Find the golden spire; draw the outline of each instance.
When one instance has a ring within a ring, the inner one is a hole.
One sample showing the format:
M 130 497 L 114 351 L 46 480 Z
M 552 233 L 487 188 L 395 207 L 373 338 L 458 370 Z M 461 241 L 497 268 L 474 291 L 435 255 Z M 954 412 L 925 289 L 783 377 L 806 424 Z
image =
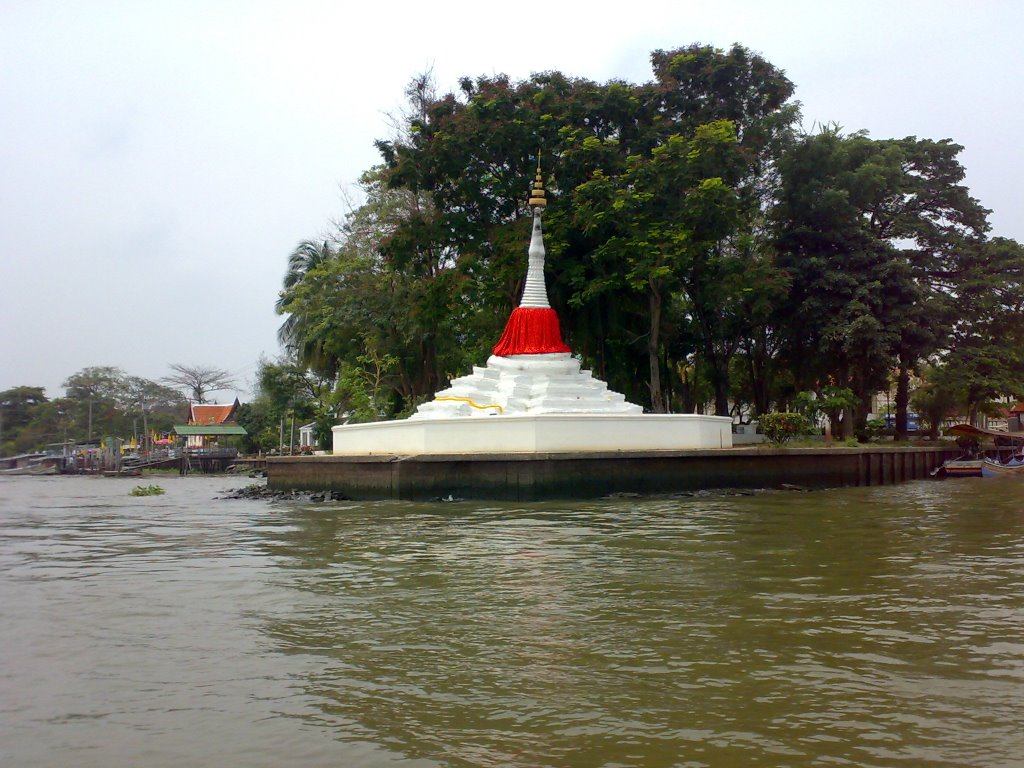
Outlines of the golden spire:
M 538 152 L 538 160 L 536 176 L 530 195 L 528 205 L 532 208 L 544 208 L 546 205 L 546 195 L 542 178 L 540 156 Z

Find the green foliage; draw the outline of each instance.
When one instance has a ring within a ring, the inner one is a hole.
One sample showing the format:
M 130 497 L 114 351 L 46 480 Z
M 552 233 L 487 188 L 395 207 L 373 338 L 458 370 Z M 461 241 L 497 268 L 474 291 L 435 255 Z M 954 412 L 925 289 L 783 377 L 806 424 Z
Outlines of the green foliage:
M 821 388 L 819 392 L 806 391 L 798 393 L 793 400 L 793 406 L 796 412 L 803 414 L 811 424 L 817 424 L 823 418 L 835 420 L 844 410 L 849 411 L 858 406 L 858 399 L 850 388 L 828 385 Z
M 426 75 L 411 82 L 401 136 L 377 144 L 385 165 L 363 177 L 367 203 L 352 213 L 336 237 L 325 243 L 302 242 L 291 256 L 277 310 L 287 316 L 281 336 L 303 365 L 340 381 L 339 396 L 363 416 L 404 414 L 454 376 L 486 357 L 522 290 L 529 225 L 525 193 L 536 166 L 538 145 L 557 176 L 546 178 L 551 200 L 545 218 L 549 259 L 548 294 L 562 317 L 564 333 L 587 365 L 632 399 L 645 400 L 657 411 L 689 398 L 694 387 L 675 378 L 680 366 L 698 368 L 713 387 L 717 409 L 726 411 L 730 360 L 744 331 L 763 316 L 762 288 L 777 285 L 761 229 L 772 156 L 796 117 L 791 84 L 773 65 L 739 45 L 725 52 L 705 45 L 652 54 L 655 82 L 637 86 L 618 81 L 601 84 L 548 71 L 516 83 L 503 76 L 460 79 L 459 93 L 438 96 Z M 361 382 L 378 378 L 375 356 L 391 359 L 372 405 L 359 401 Z
M 958 388 L 952 377 L 940 374 L 936 368 L 930 366 L 922 372 L 922 383 L 915 391 L 911 400 L 912 406 L 927 426 L 932 439 L 936 439 L 944 419 L 959 409 L 966 400 L 966 389 Z
M 1024 246 L 1012 240 L 995 238 L 975 248 L 964 252 L 960 261 L 957 302 L 960 320 L 953 326 L 947 348 L 941 356 L 940 363 L 930 371 L 929 381 L 945 399 L 956 398 L 973 421 L 979 411 L 992 410 L 998 399 L 1005 396 L 1024 397 Z
M 393 403 L 386 383 L 389 376 L 398 366 L 398 358 L 392 355 L 382 355 L 373 350 L 369 350 L 356 358 L 356 365 L 347 365 L 342 368 L 332 400 L 346 420 L 353 423 L 378 421 L 386 418 L 392 414 Z
M 986 230 L 985 211 L 962 187 L 964 172 L 956 158 L 961 148 L 951 142 L 916 139 L 872 140 L 861 132 L 844 137 L 836 127 L 828 127 L 816 134 L 802 137 L 785 152 L 779 164 L 781 183 L 779 200 L 773 211 L 780 263 L 794 279 L 788 298 L 777 307 L 776 322 L 784 338 L 780 352 L 802 387 L 823 380 L 851 389 L 862 404 L 856 412 L 862 427 L 868 395 L 886 386 L 892 367 L 907 369 L 942 346 L 956 319 L 949 298 L 956 291 L 948 282 L 962 257 Z
M 810 421 L 803 414 L 790 412 L 765 413 L 759 417 L 759 426 L 761 431 L 771 442 L 781 445 L 793 439 L 813 433 Z
M 32 449 L 43 435 L 39 434 L 38 424 L 45 405 L 49 402 L 42 387 L 19 386 L 0 392 L 0 455 L 12 455 Z M 29 425 L 37 427 L 32 430 Z
M 150 484 L 152 485 L 141 486 L 137 486 L 130 491 L 129 495 L 136 497 L 165 495 L 165 491 L 161 486 Z
M 653 411 L 668 410 L 769 413 L 811 389 L 816 401 L 799 405 L 813 418 L 841 419 L 845 436 L 866 428 L 868 396 L 897 378 L 897 409 L 906 413 L 908 375 L 926 359 L 937 358 L 947 389 L 961 391 L 970 409 L 982 409 L 998 395 L 1021 391 L 1022 382 L 1019 244 L 985 239 L 987 212 L 968 193 L 956 143 L 911 137 L 879 140 L 829 126 L 813 134 L 797 135 L 793 86 L 779 69 L 739 44 L 727 50 L 695 45 L 651 54 L 653 80 L 638 86 L 619 81 L 601 83 L 548 71 L 515 83 L 504 75 L 460 79 L 457 93 L 436 94 L 428 75 L 413 79 L 397 138 L 376 142 L 383 162 L 361 178 L 366 200 L 330 238 L 300 242 L 290 257 L 277 309 L 286 317 L 280 336 L 299 367 L 335 385 L 308 417 L 327 424 L 332 416 L 363 420 L 405 415 L 448 380 L 485 360 L 522 288 L 530 217 L 525 194 L 541 149 L 549 203 L 545 215 L 549 298 L 559 313 L 566 340 L 596 375 Z
M 258 366 L 256 398 L 250 403 L 242 404 L 236 413 L 237 422 L 246 429 L 247 435 L 240 440 L 239 448 L 247 453 L 267 452 L 287 449 L 290 444 L 294 445 L 292 432 L 294 425 L 314 422 L 322 426 L 317 437 L 323 445 L 329 437 L 329 428 L 338 421 L 333 405 L 332 392 L 333 380 L 309 371 L 287 356 L 274 361 L 261 359 Z
M 874 441 L 881 437 L 886 425 L 885 419 L 880 418 L 866 420 L 865 427 L 859 431 L 857 436 L 858 442 L 869 442 Z
M 245 453 L 266 453 L 278 448 L 281 435 L 281 416 L 273 410 L 269 402 L 265 398 L 258 397 L 253 403 L 242 403 L 236 412 L 235 419 L 245 429 L 247 434 L 241 439 L 240 450 Z
M 40 450 L 65 441 L 87 441 L 107 435 L 130 436 L 134 434 L 147 435 L 154 431 L 165 432 L 176 422 L 180 423 L 187 415 L 187 402 L 175 391 L 156 382 L 128 375 L 117 367 L 88 367 L 68 377 L 64 383 L 67 397 L 48 400 L 40 387 L 18 387 L 0 393 L 0 426 L 3 436 L 0 446 L 0 453 L 10 454 Z

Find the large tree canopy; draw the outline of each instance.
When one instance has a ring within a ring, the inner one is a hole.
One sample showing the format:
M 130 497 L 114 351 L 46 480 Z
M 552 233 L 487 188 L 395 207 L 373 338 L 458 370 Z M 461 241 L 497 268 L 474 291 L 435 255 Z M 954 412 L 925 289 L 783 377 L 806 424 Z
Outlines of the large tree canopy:
M 851 388 L 863 400 L 859 420 L 863 424 L 870 394 L 886 387 L 890 370 L 897 369 L 900 381 L 897 402 L 904 428 L 907 402 L 906 383 L 910 369 L 944 344 L 956 314 L 965 308 L 955 299 L 962 264 L 972 261 L 986 227 L 986 212 L 960 183 L 965 173 L 956 158 L 961 148 L 949 141 L 935 142 L 910 137 L 899 140 L 873 140 L 861 133 L 844 136 L 832 126 L 795 142 L 780 160 L 782 184 L 773 215 L 777 228 L 778 262 L 792 277 L 792 290 L 779 306 L 775 317 L 786 339 L 782 358 L 801 388 L 814 388 L 830 383 Z
M 463 78 L 458 92 L 436 97 L 428 79 L 418 78 L 409 89 L 410 106 L 398 138 L 377 143 L 385 164 L 371 176 L 367 207 L 386 216 L 372 216 L 376 237 L 352 244 L 358 211 L 341 234 L 337 258 L 286 285 L 278 308 L 305 337 L 293 340 L 299 349 L 325 349 L 326 355 L 304 357 L 318 371 L 339 373 L 362 358 L 385 355 L 398 361 L 387 376 L 395 396 L 390 413 L 404 412 L 487 354 L 522 289 L 528 232 L 526 192 L 540 153 L 552 199 L 546 218 L 549 248 L 549 292 L 573 349 L 610 384 L 657 410 L 673 409 L 680 367 L 699 359 L 712 374 L 719 411 L 727 410 L 728 359 L 738 345 L 743 324 L 734 321 L 764 281 L 739 279 L 762 273 L 771 256 L 763 249 L 764 207 L 774 165 L 773 154 L 796 117 L 791 84 L 778 69 L 740 45 L 724 52 L 705 45 L 653 53 L 654 80 L 637 86 L 616 80 L 602 84 L 549 71 L 515 84 L 504 76 Z M 368 300 L 368 292 L 335 287 L 369 271 L 403 303 L 400 319 L 379 305 L 371 316 L 390 339 L 346 345 L 367 333 L 337 323 Z M 316 284 L 320 272 L 336 299 L 321 303 L 302 295 L 300 283 Z
M 986 243 L 987 212 L 966 190 L 959 146 L 947 139 L 873 139 L 833 127 L 800 135 L 793 85 L 778 68 L 747 48 L 693 45 L 651 54 L 652 79 L 642 84 L 594 81 L 546 71 L 517 82 L 503 75 L 462 78 L 456 92 L 438 95 L 428 75 L 413 79 L 395 137 L 377 142 L 383 163 L 362 177 L 366 200 L 331 237 L 301 242 L 291 256 L 277 310 L 287 316 L 281 335 L 301 365 L 334 383 L 334 406 L 350 418 L 388 418 L 407 413 L 450 379 L 485 359 L 522 290 L 529 225 L 526 193 L 539 159 L 549 193 L 545 218 L 548 296 L 561 317 L 565 339 L 596 375 L 652 411 L 711 410 L 718 414 L 759 413 L 785 406 L 800 391 L 850 387 L 861 405 L 844 420 L 846 430 L 865 420 L 869 394 L 897 380 L 897 426 L 905 428 L 910 372 L 966 354 L 969 339 L 1015 326 L 1020 309 L 1005 302 L 984 303 L 969 286 L 999 279 L 1016 243 Z M 983 374 L 991 392 L 1014 393 L 1013 378 Z

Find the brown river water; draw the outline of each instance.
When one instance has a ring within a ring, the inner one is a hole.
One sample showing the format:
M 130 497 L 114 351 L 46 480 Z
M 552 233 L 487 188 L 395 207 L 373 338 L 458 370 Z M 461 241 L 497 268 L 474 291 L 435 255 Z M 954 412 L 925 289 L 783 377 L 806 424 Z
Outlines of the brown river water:
M 895 487 L 724 496 L 534 503 L 275 502 L 218 498 L 248 479 L 176 476 L 142 480 L 165 487 L 165 496 L 130 497 L 137 480 L 72 477 L 0 479 L 0 766 L 416 766 L 1024 766 L 1024 479 L 918 481 Z

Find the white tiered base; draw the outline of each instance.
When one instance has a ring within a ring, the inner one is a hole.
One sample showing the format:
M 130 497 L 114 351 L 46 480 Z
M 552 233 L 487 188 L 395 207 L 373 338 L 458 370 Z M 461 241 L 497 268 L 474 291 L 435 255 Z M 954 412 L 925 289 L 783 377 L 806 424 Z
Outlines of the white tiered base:
M 567 353 L 500 356 L 491 355 L 485 368 L 474 366 L 472 374 L 452 380 L 450 388 L 437 393 L 434 400 L 421 405 L 411 419 L 509 416 L 518 414 L 571 413 L 586 413 L 603 414 L 642 413 L 641 406 L 627 402 L 622 394 L 609 390 L 606 383 L 593 377 L 589 370 L 581 370 L 579 361 Z
M 422 417 L 396 421 L 334 426 L 333 431 L 333 455 L 427 455 L 634 451 L 732 448 L 731 418 L 695 415 L 547 413 L 538 415 L 513 415 L 484 418 L 429 419 Z
M 416 413 L 407 420 L 335 426 L 333 430 L 333 455 L 436 455 L 629 451 L 728 448 L 732 446 L 731 418 L 693 415 L 643 414 L 640 406 L 627 402 L 623 395 L 609 390 L 606 384 L 580 368 L 579 362 L 568 353 L 505 356 L 491 356 L 485 368 L 475 367 L 472 374 L 453 380 L 450 388 L 438 393 L 433 401 L 421 405 Z

